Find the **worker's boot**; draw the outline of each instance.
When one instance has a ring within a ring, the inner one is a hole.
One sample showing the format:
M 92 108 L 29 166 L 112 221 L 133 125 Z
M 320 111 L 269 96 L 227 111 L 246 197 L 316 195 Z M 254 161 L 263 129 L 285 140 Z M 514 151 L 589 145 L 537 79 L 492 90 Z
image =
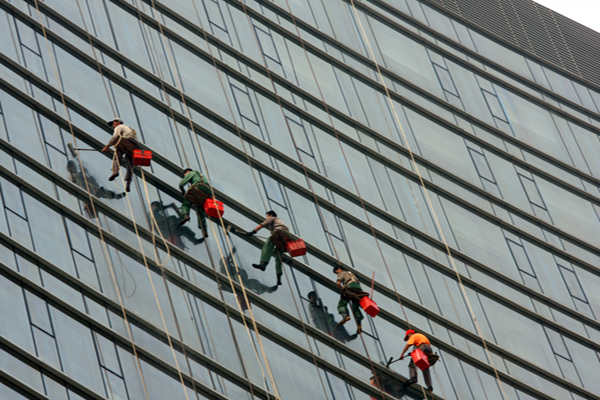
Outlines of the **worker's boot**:
M 406 383 L 407 386 L 411 385 L 417 382 L 417 378 L 415 376 L 414 378 L 410 378 Z
M 131 181 L 127 181 L 126 184 L 126 192 L 130 192 Z
M 278 276 L 277 274 L 277 285 L 282 285 L 281 277 L 280 273 Z
M 349 321 L 350 321 L 351 317 L 346 315 L 345 317 L 343 313 L 342 315 L 343 319 L 339 322 L 339 325 L 343 325 Z
M 189 214 L 185 214 L 187 215 L 183 215 L 181 220 L 179 221 L 178 226 L 182 226 L 183 225 L 189 221 L 190 221 L 190 217 Z
M 193 239 L 192 242 L 195 246 L 196 245 L 203 243 L 205 240 L 205 238 L 196 238 L 198 239 Z
M 261 271 L 265 271 L 267 264 L 266 262 L 261 262 L 258 264 L 252 264 L 252 268 L 253 267 L 257 269 L 260 269 Z
M 360 334 L 362 333 L 362 326 L 360 325 L 358 325 L 357 330 L 358 331 L 355 333 Z
M 108 179 L 110 181 L 114 181 L 115 178 L 119 176 L 119 172 L 115 172 L 117 173 L 113 173 Z

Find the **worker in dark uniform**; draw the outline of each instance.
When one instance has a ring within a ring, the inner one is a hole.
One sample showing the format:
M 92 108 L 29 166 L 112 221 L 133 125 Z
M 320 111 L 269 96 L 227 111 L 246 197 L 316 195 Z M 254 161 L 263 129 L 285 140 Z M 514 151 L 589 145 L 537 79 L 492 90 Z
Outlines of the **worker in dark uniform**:
M 106 145 L 101 151 L 106 153 L 111 145 L 115 147 L 116 155 L 113 159 L 112 170 L 113 174 L 109 177 L 109 181 L 113 181 L 119 174 L 119 166 L 125 163 L 126 169 L 126 174 L 124 179 L 126 183 L 126 191 L 129 192 L 133 174 L 133 150 L 139 148 L 136 131 L 129 127 L 123 124 L 123 120 L 120 118 L 116 118 L 107 122 L 109 126 L 114 128 L 113 135 Z
M 356 339 L 358 335 L 349 335 L 347 331 L 343 325 L 339 325 L 335 320 L 333 314 L 329 313 L 327 307 L 323 305 L 322 300 L 317 295 L 315 291 L 310 291 L 307 296 L 309 301 L 309 313 L 315 327 L 344 343 Z
M 360 309 L 359 303 L 362 298 L 366 296 L 368 297 L 368 293 L 362 291 L 359 281 L 353 273 L 349 271 L 345 271 L 341 266 L 334 266 L 333 271 L 337 276 L 337 284 L 341 291 L 341 296 L 338 305 L 338 312 L 343 317 L 339 324 L 342 325 L 349 321 L 350 317 L 348 313 L 348 302 L 351 302 L 352 310 L 356 320 L 357 326 L 357 332 L 359 335 L 362 331 L 362 323 L 363 315 Z
M 183 178 L 179 184 L 179 188 L 185 199 L 181 206 L 182 218 L 179 224 L 182 225 L 186 223 L 190 220 L 190 209 L 193 205 L 197 206 L 196 208 L 198 220 L 198 226 L 202 231 L 205 239 L 208 235 L 206 220 L 206 214 L 203 205 L 205 200 L 212 197 L 212 191 L 209 182 L 205 175 L 197 171 L 188 168 L 183 171 Z M 190 185 L 188 189 L 184 191 L 184 186 L 189 183 Z
M 287 227 L 282 220 L 278 218 L 276 212 L 271 210 L 267 212 L 265 221 L 259 225 L 252 231 L 249 232 L 245 235 L 250 236 L 256 234 L 256 232 L 262 228 L 267 228 L 271 233 L 270 237 L 265 242 L 262 248 L 260 260 L 260 264 L 252 264 L 253 267 L 264 271 L 271 257 L 275 255 L 277 281 L 277 285 L 281 285 L 282 265 L 283 254 L 285 251 L 285 243 L 290 240 L 292 240 L 292 238 Z
M 203 243 L 205 239 L 203 238 L 196 238 L 196 234 L 188 227 L 179 225 L 179 216 L 167 215 L 165 211 L 168 208 L 172 208 L 179 215 L 179 211 L 173 203 L 166 206 L 160 201 L 155 201 L 151 203 L 151 210 L 148 214 L 149 223 L 153 222 L 151 213 L 153 214 L 160 231 L 166 240 L 179 247 L 184 248 L 183 242 L 181 241 L 181 237 L 188 239 L 191 243 L 195 245 Z
M 400 360 L 404 359 L 404 355 L 411 345 L 423 351 L 426 355 L 429 361 L 430 367 L 438 361 L 439 357 L 438 355 L 433 353 L 428 339 L 425 335 L 418 333 L 411 329 L 406 331 L 404 341 L 407 342 L 400 356 Z M 410 379 L 405 384 L 410 385 L 416 383 L 418 379 L 417 376 L 417 368 L 412 358 L 409 364 Z M 431 382 L 431 375 L 428 367 L 423 372 L 424 377 L 427 388 L 428 391 L 432 392 L 433 388 Z

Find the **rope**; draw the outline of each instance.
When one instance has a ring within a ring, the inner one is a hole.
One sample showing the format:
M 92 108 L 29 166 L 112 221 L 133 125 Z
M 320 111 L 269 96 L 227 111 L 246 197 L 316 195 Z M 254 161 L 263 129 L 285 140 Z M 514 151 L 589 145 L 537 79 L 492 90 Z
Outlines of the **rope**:
M 306 178 L 315 202 L 317 206 L 317 210 L 325 227 L 328 236 L 335 254 L 337 262 L 341 265 L 341 262 L 330 233 L 323 215 L 315 192 L 302 157 L 296 142 L 281 102 L 280 96 L 277 91 L 265 58 L 261 48 L 250 18 L 243 1 L 242 6 L 244 10 L 245 14 L 261 56 L 279 106 L 287 127 L 293 144 L 296 150 L 297 156 L 301 164 Z M 331 124 L 334 130 L 348 169 L 350 170 L 350 166 L 345 155 L 334 126 L 333 121 L 326 104 L 315 73 L 305 47 L 294 18 L 289 4 L 286 0 L 287 4 L 303 48 L 312 73 L 318 88 Z M 372 372 L 376 377 L 376 373 L 361 331 L 361 340 L 365 349 L 365 353 L 368 357 Z M 382 398 L 386 398 L 381 387 L 379 388 Z M 358 193 L 358 188 L 351 172 L 353 182 Z M 364 210 L 364 205 L 361 198 L 361 202 Z M 374 236 L 374 231 L 372 230 Z
M 148 46 L 152 60 L 156 68 L 163 93 L 166 102 L 177 134 L 183 156 L 185 160 L 185 165 L 190 165 L 189 160 L 185 151 L 185 148 L 172 107 L 170 95 L 167 93 L 160 64 L 155 53 L 158 53 L 152 35 L 148 32 L 149 30 L 143 22 L 141 10 L 139 8 L 136 0 L 134 2 L 138 15 L 142 29 L 142 34 L 146 36 L 148 41 L 152 44 Z
M 351 0 L 352 7 L 360 26 L 362 32 L 369 48 L 369 51 L 385 89 L 390 105 L 394 111 L 394 115 L 399 126 L 411 158 L 414 168 L 417 173 L 431 212 L 435 220 L 436 226 L 444 244 L 453 268 L 455 272 L 470 313 L 482 342 L 491 365 L 493 369 L 502 392 L 505 399 L 507 397 L 498 373 L 488 348 L 487 344 L 475 315 L 453 257 L 449 246 L 444 235 L 441 225 L 435 211 L 427 189 L 412 151 L 390 95 L 388 88 L 383 77 L 378 63 L 375 57 L 367 36 L 357 11 L 353 0 Z
M 106 258 L 113 283 L 121 309 L 130 340 L 132 344 L 132 349 L 140 376 L 146 399 L 150 399 L 140 360 L 138 355 L 137 350 L 128 319 L 123 300 L 120 292 L 118 283 L 105 240 L 104 241 L 103 232 L 99 222 L 99 218 L 95 218 L 103 250 Z M 69 128 L 83 175 L 86 188 L 94 214 L 97 215 L 93 198 L 82 161 L 80 156 L 78 147 L 72 124 L 64 96 L 55 61 L 52 53 L 39 7 L 38 0 L 34 0 L 38 16 L 50 58 L 57 83 L 57 87 L 59 91 L 69 126 Z
M 133 210 L 128 192 L 126 190 L 126 198 L 134 229 L 138 242 L 142 256 L 143 261 L 149 278 L 153 294 L 156 301 L 159 313 L 173 357 L 175 364 L 183 389 L 186 399 L 189 400 L 189 398 L 183 377 L 176 354 L 175 350 L 172 343 L 162 308 L 152 277 L 143 246 L 139 233 Z M 123 177 L 121 174 L 121 182 L 125 187 L 125 182 Z M 118 166 L 120 170 L 121 165 L 117 157 Z M 170 296 L 168 300 L 172 303 Z
M 151 217 L 151 230 L 156 262 L 161 269 L 168 262 L 171 257 L 170 249 L 159 227 L 152 209 L 151 203 L 143 168 L 139 168 L 141 169 L 141 175 L 145 192 L 146 197 L 150 211 L 149 213 Z M 159 262 L 159 257 L 157 249 L 156 240 L 156 235 L 154 230 L 155 226 L 165 247 L 167 252 L 167 256 L 166 260 L 162 263 Z
M 233 108 L 226 93 L 226 90 L 217 65 L 216 60 L 212 51 L 212 47 L 209 42 L 208 37 L 204 28 L 195 0 L 191 0 L 192 3 L 206 42 L 208 51 L 210 55 L 223 92 L 234 124 L 244 152 L 259 194 L 264 209 L 267 209 L 267 205 L 259 185 L 254 169 L 252 166 L 251 160 L 247 150 L 246 145 L 243 139 L 233 111 Z M 154 7 L 154 0 L 151 0 Z M 186 111 L 188 112 L 186 104 Z
M 226 274 L 238 307 L 243 322 L 250 340 L 253 344 L 253 348 L 259 364 L 265 385 L 267 382 L 267 378 L 262 364 L 260 361 L 260 357 L 244 315 L 243 308 L 241 304 L 228 268 L 225 268 Z M 248 304 L 248 309 L 251 313 L 250 303 L 246 295 L 243 282 L 240 278 L 240 283 L 244 297 L 245 304 Z M 225 264 L 226 262 L 221 246 L 218 240 L 216 240 L 217 245 L 221 258 Z M 236 273 L 240 276 L 239 271 L 232 251 L 231 253 L 233 262 L 236 268 Z M 216 231 L 212 222 L 212 220 L 209 220 L 212 232 L 216 239 Z M 253 327 L 257 328 L 255 322 L 252 317 Z M 265 357 L 264 350 L 261 344 L 261 351 Z M 280 400 L 280 397 L 276 391 L 276 398 Z M 268 397 L 268 390 L 266 390 L 267 394 Z
M 213 199 L 216 201 L 216 197 L 211 182 L 203 152 L 198 140 L 187 104 L 182 90 L 182 86 L 179 73 L 175 73 L 179 91 L 189 122 L 199 153 L 203 167 L 211 189 Z M 269 377 L 276 394 L 276 398 L 280 398 L 276 384 L 268 360 L 259 332 L 251 307 L 249 313 L 261 352 L 263 355 Z M 152 0 L 152 4 L 156 21 L 157 21 L 163 42 L 166 40 L 161 24 L 158 18 L 158 13 L 154 1 Z M 243 281 L 239 280 L 246 303 L 251 304 L 249 303 Z M 173 65 L 172 56 L 168 46 L 165 46 L 167 50 L 167 54 L 170 65 Z M 221 247 L 215 232 L 215 239 L 221 255 L 223 257 Z M 223 230 L 226 231 L 225 223 L 221 215 L 219 218 Z M 225 239 L 231 252 L 233 252 L 233 249 L 226 234 Z M 235 257 L 232 257 L 237 273 L 239 274 L 239 269 Z M 245 323 L 244 313 L 238 301 L 238 306 Z M 228 273 L 228 278 L 233 289 L 233 283 Z M 248 327 L 246 326 L 249 335 L 251 336 Z M 217 71 L 220 81 L 221 78 Z M 258 360 L 260 364 L 260 358 Z M 230 108 L 232 113 L 232 108 Z M 262 200 L 262 192 L 261 197 Z
M 319 369 L 318 365 L 308 334 L 305 323 L 301 316 L 301 311 L 295 296 L 292 295 L 292 297 L 296 311 L 297 311 L 307 343 L 313 359 L 313 362 L 316 368 L 320 383 L 322 387 L 324 393 L 327 400 L 329 399 L 325 385 Z M 285 267 L 283 267 L 283 263 L 282 256 L 281 252 L 278 252 L 279 259 L 282 264 L 282 269 L 284 273 L 290 292 L 292 292 L 292 284 Z
M 126 190 L 126 196 L 132 219 L 135 231 L 142 254 L 142 256 L 151 284 L 154 296 L 155 297 L 161 318 L 173 356 L 180 380 L 182 384 L 185 396 L 189 400 L 183 377 L 177 358 L 164 317 L 161 306 L 151 275 L 139 233 L 137 229 L 137 226 L 128 193 Z M 81 169 L 82 170 L 88 193 L 95 215 L 97 215 L 85 173 L 85 170 L 82 163 L 73 129 L 71 123 L 62 89 L 54 61 L 50 49 L 50 47 L 42 20 L 37 0 L 35 0 L 36 7 L 46 42 L 50 55 L 62 101 L 67 115 L 75 149 L 76 149 Z M 138 364 L 139 370 L 143 381 L 146 397 L 149 398 L 147 387 L 143 375 L 140 362 L 137 353 L 124 308 L 120 294 L 118 290 L 115 290 L 118 294 L 124 316 L 130 336 Z M 116 161 L 119 169 L 121 168 L 120 161 L 117 156 L 116 148 L 120 143 L 123 137 L 122 134 L 115 145 L 114 143 L 115 150 L 113 157 L 113 161 Z M 100 72 L 113 112 L 115 111 L 106 85 L 102 73 Z M 98 221 L 98 226 L 102 242 L 104 247 L 106 246 Z M 86 26 L 86 31 L 90 40 L 90 44 L 95 56 L 95 51 L 92 44 L 90 36 Z M 101 69 L 98 59 L 95 57 L 96 62 L 99 70 Z M 146 194 L 148 195 L 146 183 L 142 172 L 142 176 L 144 180 L 144 184 L 146 189 Z M 194 386 L 194 390 L 197 396 L 194 380 L 192 378 L 192 383 Z M 111 273 L 114 277 L 114 271 L 112 271 L 112 263 L 110 263 L 111 269 Z M 116 278 L 114 278 L 115 287 L 118 288 Z M 81 10 L 78 3 L 79 10 L 83 20 L 84 20 Z M 189 367 L 189 360 L 186 354 L 186 360 Z M 121 176 L 122 183 L 125 187 L 125 182 Z M 169 299 L 173 308 L 173 304 L 169 295 Z M 161 239 L 165 242 L 164 238 L 161 233 Z M 156 237 L 153 234 L 153 239 Z M 156 244 L 155 246 L 155 253 L 156 251 Z M 162 265 L 160 265 L 162 272 Z M 164 274 L 163 275 L 163 279 L 165 279 Z M 168 251 L 168 246 L 166 246 Z
M 364 212 L 372 234 L 385 267 L 388 273 L 397 300 L 400 305 L 409 328 L 411 327 L 392 275 L 378 240 L 359 189 L 356 180 L 353 175 L 351 167 L 338 135 L 338 133 L 328 108 L 326 101 L 309 57 L 298 27 L 295 18 L 288 0 L 286 0 L 289 12 L 296 30 L 297 35 L 301 43 L 304 53 L 309 65 L 323 104 L 343 157 L 359 199 L 362 208 Z M 370 46 L 367 39 L 367 43 L 370 50 Z
M 101 77 L 102 82 L 110 104 L 111 109 L 113 113 L 113 117 L 117 115 L 115 106 L 114 106 L 110 92 L 107 85 L 99 62 L 97 57 L 95 48 L 94 48 L 90 33 L 89 33 L 82 10 L 80 5 L 79 0 L 76 0 L 77 7 L 82 20 L 83 25 L 91 47 L 94 58 L 98 67 L 98 71 Z

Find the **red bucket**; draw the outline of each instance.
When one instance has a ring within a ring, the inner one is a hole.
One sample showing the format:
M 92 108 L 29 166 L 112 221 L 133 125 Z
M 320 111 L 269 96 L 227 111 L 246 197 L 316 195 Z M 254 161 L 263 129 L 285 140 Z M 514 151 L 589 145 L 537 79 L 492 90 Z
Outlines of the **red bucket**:
M 148 150 L 144 150 L 134 149 L 133 152 L 133 164 L 137 166 L 150 166 L 151 161 L 152 157 L 152 152 Z
M 366 296 L 360 300 L 359 305 L 364 309 L 366 313 L 372 317 L 375 317 L 380 311 L 376 303 L 368 297 Z
M 426 369 L 430 366 L 428 358 L 426 354 L 421 350 L 417 348 L 411 354 L 411 356 L 415 365 L 419 368 L 424 371 Z
M 287 241 L 285 245 L 286 250 L 290 255 L 292 257 L 296 257 L 300 256 L 305 255 L 307 251 L 304 243 L 302 239 L 299 239 L 295 240 Z
M 221 217 L 224 213 L 224 207 L 222 202 L 209 198 L 210 199 L 206 199 L 203 206 L 205 211 L 208 216 L 212 217 L 217 218 Z

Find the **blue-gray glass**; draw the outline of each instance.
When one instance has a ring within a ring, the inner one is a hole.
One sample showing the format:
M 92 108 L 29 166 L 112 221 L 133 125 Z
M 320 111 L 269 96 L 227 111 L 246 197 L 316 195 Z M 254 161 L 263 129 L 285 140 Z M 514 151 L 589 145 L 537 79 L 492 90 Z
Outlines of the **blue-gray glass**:
M 599 365 L 592 342 L 600 337 L 596 320 L 600 302 L 596 294 L 598 252 L 591 238 L 598 235 L 598 196 L 593 183 L 599 169 L 597 132 L 586 124 L 594 121 L 564 103 L 560 96 L 593 110 L 599 94 L 495 43 L 415 0 L 393 6 L 497 62 L 558 94 L 555 99 L 499 73 L 490 81 L 483 64 L 469 69 L 432 43 L 424 44 L 343 1 L 290 1 L 294 14 L 370 59 L 371 55 L 361 24 L 379 64 L 419 87 L 419 92 L 386 78 L 386 87 L 409 100 L 388 99 L 373 68 L 301 29 L 302 38 L 359 72 L 344 69 L 319 52 L 305 50 L 294 40 L 295 28 L 257 1 L 247 2 L 248 10 L 264 14 L 282 29 L 250 19 L 230 1 L 201 0 L 166 4 L 181 15 L 161 15 L 144 3 L 140 11 L 176 32 L 165 40 L 154 24 L 141 23 L 131 7 L 114 0 L 84 8 L 82 21 L 77 2 L 44 4 L 78 25 L 79 38 L 54 17 L 44 20 L 49 29 L 78 46 L 82 55 L 51 39 L 51 55 L 43 37 L 28 26 L 37 20 L 0 11 L 9 23 L 0 28 L 8 39 L 0 51 L 41 79 L 39 84 L 3 60 L 2 76 L 16 91 L 3 85 L 0 94 L 0 138 L 27 157 L 3 151 L 1 234 L 24 248 L 3 263 L 130 340 L 118 307 L 102 305 L 102 296 L 143 318 L 131 325 L 134 343 L 158 357 L 158 364 L 140 361 L 146 389 L 131 350 L 32 292 L 3 277 L 3 318 L 11 323 L 1 334 L 47 364 L 104 396 L 118 398 L 161 398 L 193 392 L 165 374 L 165 366 L 178 366 L 204 386 L 232 398 L 247 398 L 249 388 L 234 385 L 227 374 L 217 373 L 191 355 L 175 351 L 176 363 L 164 337 L 166 332 L 235 374 L 284 397 L 366 398 L 356 383 L 374 384 L 370 365 L 398 355 L 406 322 L 427 334 L 442 357 L 433 385 L 444 398 L 525 398 L 522 391 L 529 386 L 555 397 L 568 396 L 567 382 L 597 393 L 593 373 Z M 249 230 L 272 208 L 309 246 L 309 254 L 283 269 L 282 286 L 277 286 L 273 259 L 264 273 L 250 266 L 259 260 L 261 243 L 225 231 L 217 219 L 209 223 L 207 244 L 194 244 L 202 234 L 195 222 L 178 227 L 177 168 L 155 159 L 146 172 L 146 183 L 138 175 L 127 198 L 123 196 L 123 181 L 108 182 L 110 159 L 97 152 L 75 152 L 59 94 L 47 94 L 56 85 L 50 57 L 54 56 L 80 149 L 92 138 L 106 144 L 110 131 L 102 120 L 118 114 L 137 130 L 140 141 L 177 166 L 201 169 L 227 198 L 225 218 Z M 384 315 L 363 321 L 363 336 L 355 335 L 355 320 L 341 327 L 333 266 L 339 263 L 360 273 L 364 291 L 373 272 L 377 283 L 374 293 Z M 19 361 L 2 366 L 52 398 L 67 398 L 63 382 L 29 377 Z M 218 69 L 199 52 L 208 50 L 203 36 L 184 27 L 184 17 L 224 43 L 211 44 L 216 59 L 228 68 Z M 150 235 L 152 214 L 157 218 L 158 231 L 173 245 L 163 278 L 156 263 L 167 259 L 164 250 L 154 248 Z M 99 75 L 84 28 L 118 53 L 103 52 L 104 78 Z M 407 146 L 427 161 L 418 163 L 425 182 L 439 185 L 425 193 L 411 174 L 414 168 L 401 148 Z M 512 379 L 499 388 L 479 339 L 478 328 L 493 348 L 494 365 Z M 287 87 L 276 84 L 276 93 L 287 102 L 280 108 L 262 64 L 283 78 Z M 87 198 L 72 196 L 69 181 L 100 200 L 95 211 Z M 442 232 L 467 287 L 464 293 L 443 245 Z M 498 134 L 495 128 L 541 151 L 535 155 Z M 96 222 L 113 241 L 106 248 L 97 236 Z M 469 118 L 454 116 L 446 102 L 469 113 Z M 44 269 L 24 257 L 27 251 L 41 258 Z M 406 365 L 397 362 L 392 370 L 407 378 Z M 140 242 L 131 227 L 134 220 L 143 230 Z M 477 266 L 465 265 L 459 252 L 476 260 Z M 233 290 L 229 279 L 246 288 L 250 301 L 238 287 Z M 165 96 L 161 80 L 176 89 Z M 150 271 L 138 255 L 142 250 L 149 259 Z M 79 290 L 98 291 L 93 300 Z M 152 210 L 151 201 L 160 201 L 161 211 Z M 29 12 L 25 2 L 17 0 L 14 5 Z M 458 132 L 459 126 L 484 140 Z M 560 166 L 558 161 L 574 166 L 579 172 Z M 399 306 L 394 287 L 406 302 Z M 439 119 L 418 110 L 414 105 L 427 109 Z M 187 96 L 184 108 L 177 88 Z M 525 339 L 532 335 L 541 339 L 532 344 Z M 259 325 L 259 337 L 252 326 L 253 318 Z M 184 46 L 175 35 L 191 41 Z M 41 163 L 30 166 L 27 156 Z M 245 315 L 248 329 L 237 316 Z

